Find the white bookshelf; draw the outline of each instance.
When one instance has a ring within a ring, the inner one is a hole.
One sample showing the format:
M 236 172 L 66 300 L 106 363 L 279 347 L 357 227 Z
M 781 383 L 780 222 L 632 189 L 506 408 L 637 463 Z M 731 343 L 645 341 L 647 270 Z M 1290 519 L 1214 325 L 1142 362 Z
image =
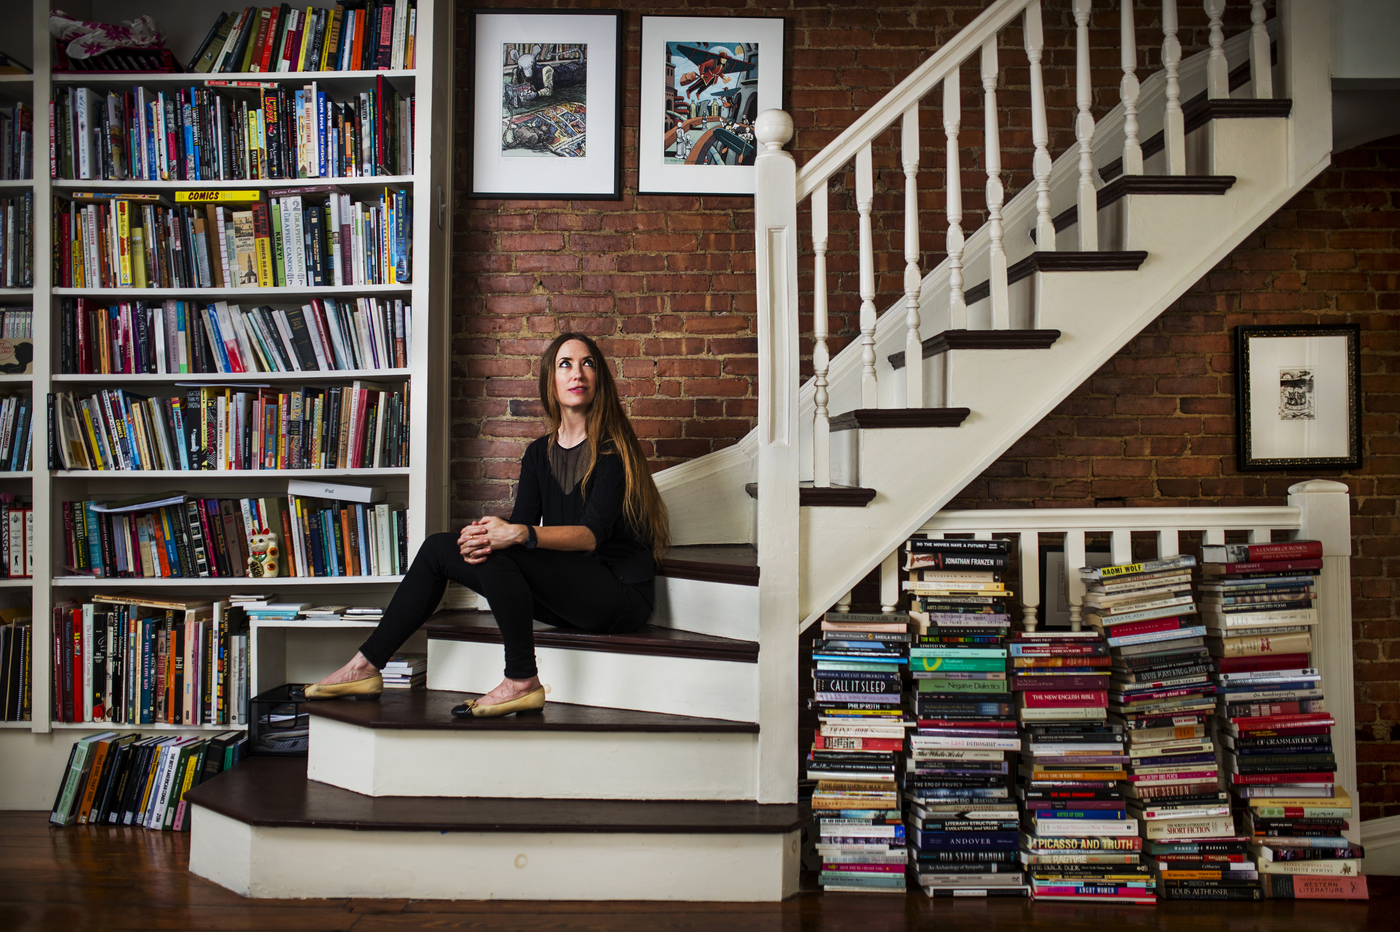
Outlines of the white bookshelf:
M 34 473 L 0 473 L 0 490 L 32 494 L 36 517 L 34 579 L 0 580 L 0 604 L 13 604 L 31 590 L 34 622 L 33 723 L 1 723 L 0 757 L 14 752 L 66 757 L 68 740 L 55 742 L 49 732 L 92 731 L 100 724 L 51 722 L 52 607 L 59 602 L 114 590 L 170 595 L 181 592 L 204 598 L 249 591 L 306 592 L 322 602 L 384 605 L 401 576 L 237 578 L 97 578 L 65 575 L 62 502 L 90 498 L 121 498 L 163 489 L 191 489 L 211 497 L 285 496 L 287 478 L 327 478 L 385 486 L 389 500 L 408 506 L 408 552 L 411 559 L 425 535 L 445 529 L 448 516 L 449 216 L 436 205 L 451 203 L 453 5 L 445 0 L 417 0 L 416 68 L 396 71 L 238 74 L 53 75 L 47 0 L 28 0 L 17 25 L 32 36 L 32 48 L 12 50 L 21 59 L 30 52 L 34 75 L 0 76 L 0 98 L 32 97 L 35 116 L 35 179 L 0 183 L 0 190 L 32 188 L 35 202 L 34 288 L 0 290 L 0 306 L 33 303 L 36 351 L 32 375 L 0 376 L 0 382 L 31 389 L 36 400 L 58 390 L 84 391 L 106 385 L 161 387 L 184 385 L 348 385 L 357 378 L 409 385 L 410 468 L 206 471 L 48 470 L 47 422 L 40 411 L 33 421 Z M 279 188 L 334 184 L 354 194 L 387 187 L 410 189 L 414 203 L 411 230 L 414 266 L 412 284 L 332 287 L 210 289 L 54 288 L 47 246 L 52 240 L 52 196 L 81 191 L 169 192 L 185 189 L 255 189 L 274 197 Z M 49 178 L 49 103 L 56 86 L 84 86 L 107 90 L 173 87 L 251 80 L 297 86 L 314 82 L 324 91 L 348 95 L 371 89 L 382 76 L 399 94 L 416 96 L 415 172 L 410 175 L 249 181 L 113 182 Z M 287 301 L 324 297 L 400 299 L 412 306 L 411 356 L 405 368 L 281 373 L 222 373 L 78 375 L 58 373 L 59 301 L 70 296 L 108 302 L 148 299 Z M 61 5 L 72 16 L 111 23 L 144 13 L 154 16 L 178 62 L 188 61 L 220 11 L 241 11 L 243 3 L 192 3 L 187 0 L 79 0 Z M 336 625 L 250 626 L 250 654 L 267 675 L 307 675 L 345 650 L 348 634 L 362 639 L 366 622 Z M 0 808 L 30 807 L 30 797 L 0 789 Z M 138 726 L 142 732 L 221 731 L 226 727 Z M 333 0 L 310 0 L 311 7 L 334 8 Z M 34 800 L 52 794 L 52 786 L 43 786 Z M 47 764 L 35 758 L 27 763 L 37 771 Z M 13 743 L 27 736 L 32 748 Z

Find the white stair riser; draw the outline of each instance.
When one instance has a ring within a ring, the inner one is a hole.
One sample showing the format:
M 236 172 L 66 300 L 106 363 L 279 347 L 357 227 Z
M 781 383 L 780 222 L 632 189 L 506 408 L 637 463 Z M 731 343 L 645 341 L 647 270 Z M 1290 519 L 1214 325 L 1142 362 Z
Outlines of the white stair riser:
M 362 831 L 289 827 L 255 827 L 194 806 L 189 871 L 245 896 L 272 898 L 356 897 L 433 899 L 610 900 L 776 902 L 797 891 L 799 834 L 565 833 Z
M 544 647 L 535 649 L 541 680 L 551 687 L 550 700 L 574 704 L 725 719 L 736 721 L 757 721 L 758 695 L 758 664 L 752 663 L 678 658 Z M 500 644 L 429 639 L 429 688 L 485 693 L 502 680 L 503 656 Z
M 318 717 L 312 717 L 308 777 L 368 796 L 486 797 L 604 799 L 755 800 L 757 735 L 723 734 L 481 731 L 473 734 L 468 727 L 451 731 L 370 729 Z
M 656 603 L 649 624 L 733 639 L 756 641 L 759 635 L 758 614 L 758 587 L 669 577 L 657 577 L 655 581 Z

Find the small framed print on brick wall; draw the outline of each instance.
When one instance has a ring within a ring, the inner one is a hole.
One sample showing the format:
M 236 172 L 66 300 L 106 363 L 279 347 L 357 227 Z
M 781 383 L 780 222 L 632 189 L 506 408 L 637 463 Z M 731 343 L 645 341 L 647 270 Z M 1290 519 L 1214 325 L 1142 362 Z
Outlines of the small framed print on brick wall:
M 616 10 L 555 12 L 528 10 L 477 10 L 471 12 L 471 144 L 468 151 L 471 197 L 514 199 L 618 199 L 621 195 L 621 141 L 624 14 Z
M 1303 325 L 1295 326 L 1237 326 L 1235 336 L 1237 424 L 1237 463 L 1240 471 L 1283 469 L 1354 469 L 1361 464 L 1359 361 L 1360 326 L 1354 325 Z
M 757 145 L 754 122 L 762 111 L 781 107 L 784 27 L 782 18 L 642 16 L 642 31 L 638 193 L 648 194 L 753 195 Z

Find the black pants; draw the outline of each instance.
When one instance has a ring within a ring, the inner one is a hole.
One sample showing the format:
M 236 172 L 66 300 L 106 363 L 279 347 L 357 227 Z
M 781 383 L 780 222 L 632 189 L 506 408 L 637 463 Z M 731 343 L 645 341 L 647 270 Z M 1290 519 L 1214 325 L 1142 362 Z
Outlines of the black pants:
M 525 679 L 537 674 L 534 652 L 533 619 L 552 625 L 601 632 L 628 632 L 642 626 L 651 614 L 651 583 L 623 584 L 605 566 L 584 553 L 526 549 L 516 546 L 492 553 L 484 563 L 468 564 L 459 552 L 457 533 L 432 534 L 425 540 L 378 625 L 359 651 L 380 669 L 438 606 L 448 581 L 456 581 L 486 598 L 504 639 L 506 678 Z

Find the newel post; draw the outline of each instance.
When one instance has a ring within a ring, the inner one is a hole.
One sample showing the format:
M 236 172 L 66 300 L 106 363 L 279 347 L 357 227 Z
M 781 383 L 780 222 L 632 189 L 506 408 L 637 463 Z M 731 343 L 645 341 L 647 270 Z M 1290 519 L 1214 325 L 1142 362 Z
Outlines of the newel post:
M 760 569 L 759 734 L 757 797 L 760 803 L 791 803 L 796 801 L 797 771 L 797 661 L 799 613 L 799 497 L 798 352 L 796 170 L 793 156 L 781 149 L 794 134 L 791 116 L 777 109 L 760 113 L 754 128 L 762 147 L 757 155 L 754 219 L 757 284 L 758 375 L 757 549 Z
M 1357 788 L 1353 670 L 1352 599 L 1350 565 L 1352 546 L 1348 487 L 1344 483 L 1328 480 L 1309 480 L 1290 486 L 1289 504 L 1301 508 L 1299 538 L 1322 541 L 1323 565 L 1315 602 L 1320 621 L 1315 629 L 1314 662 L 1320 673 L 1328 710 L 1336 721 L 1333 732 L 1338 781 L 1352 797 L 1357 814 L 1350 822 L 1353 828 L 1344 834 L 1359 844 L 1360 803 Z

